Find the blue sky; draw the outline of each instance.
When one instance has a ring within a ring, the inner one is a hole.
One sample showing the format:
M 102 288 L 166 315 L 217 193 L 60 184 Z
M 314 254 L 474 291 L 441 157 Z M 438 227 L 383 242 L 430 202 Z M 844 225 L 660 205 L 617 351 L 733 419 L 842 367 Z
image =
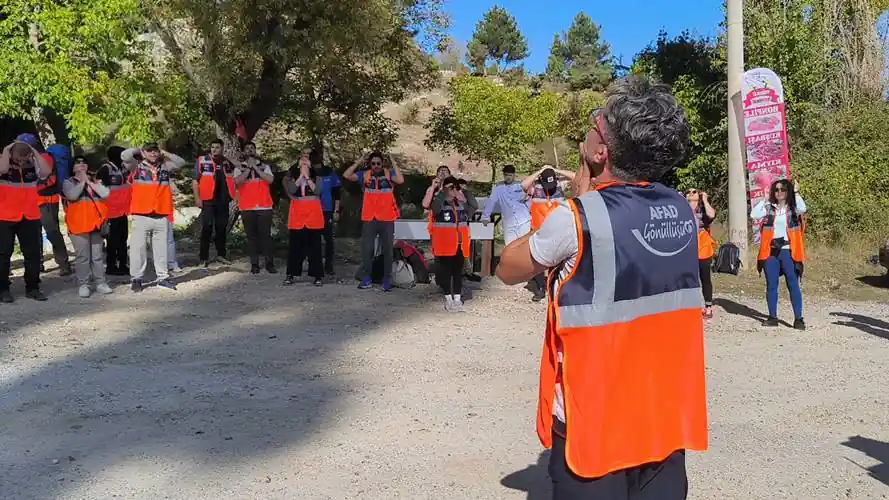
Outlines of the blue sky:
M 705 36 L 716 36 L 720 22 L 724 19 L 721 0 L 626 0 L 610 2 L 571 0 L 446 0 L 445 9 L 451 16 L 451 36 L 464 43 L 469 41 L 477 23 L 491 6 L 496 4 L 509 10 L 516 19 L 519 27 L 528 40 L 531 55 L 525 62 L 526 70 L 532 73 L 544 72 L 554 33 L 566 31 L 576 14 L 582 10 L 601 26 L 604 39 L 611 45 L 613 55 L 622 57 L 623 64 L 629 65 L 635 55 L 656 38 L 658 31 L 664 29 L 671 35 L 679 34 L 683 29 L 689 29 L 693 33 Z

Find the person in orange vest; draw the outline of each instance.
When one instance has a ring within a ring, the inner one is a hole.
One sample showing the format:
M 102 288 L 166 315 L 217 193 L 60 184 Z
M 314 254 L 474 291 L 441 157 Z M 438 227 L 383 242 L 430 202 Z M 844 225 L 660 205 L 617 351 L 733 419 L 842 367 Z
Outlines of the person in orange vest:
M 104 243 L 102 232 L 103 226 L 108 219 L 109 207 L 107 201 L 112 191 L 88 172 L 88 164 L 84 156 L 78 156 L 73 159 L 72 168 L 73 176 L 64 180 L 62 186 L 62 192 L 68 202 L 65 211 L 66 226 L 75 249 L 75 273 L 79 287 L 78 293 L 81 298 L 89 298 L 91 294 L 90 282 L 94 281 L 96 291 L 101 294 L 109 294 L 113 291 L 106 281 L 105 268 Z
M 227 227 L 230 214 L 230 202 L 236 198 L 234 169 L 239 163 L 224 157 L 224 143 L 217 139 L 211 142 L 209 153 L 198 157 L 195 163 L 195 175 L 192 185 L 196 205 L 201 211 L 201 225 L 199 259 L 202 266 L 208 267 L 211 238 L 214 240 L 217 261 L 225 265 L 232 264 L 227 258 Z
M 704 304 L 703 317 L 710 320 L 713 316 L 712 308 L 713 302 L 713 290 L 711 270 L 715 241 L 712 237 L 710 230 L 710 226 L 716 215 L 715 209 L 710 205 L 707 193 L 691 188 L 685 192 L 685 196 L 696 218 L 698 239 L 697 243 L 699 266 Z
M 39 204 L 41 215 L 41 224 L 52 247 L 54 259 L 59 267 L 59 273 L 61 277 L 70 276 L 73 272 L 71 267 L 67 248 L 59 224 L 60 187 L 56 173 L 56 166 L 52 157 L 44 149 L 38 138 L 34 134 L 25 133 L 18 136 L 16 140 L 28 144 L 40 153 L 41 157 L 50 165 L 52 172 L 47 178 L 39 181 Z M 43 252 L 43 247 L 41 243 L 41 256 Z
M 502 251 L 496 275 L 506 284 L 518 284 L 545 270 L 551 270 L 539 391 L 537 433 L 544 447 L 552 448 L 549 467 L 554 499 L 641 499 L 676 500 L 687 498 L 686 450 L 706 450 L 708 445 L 701 285 L 698 271 L 695 217 L 683 195 L 654 181 L 675 167 L 688 153 L 689 127 L 682 109 L 667 87 L 635 76 L 613 82 L 606 93 L 604 108 L 592 111 L 590 130 L 580 148 L 580 166 L 572 189 L 576 197 L 559 203 L 537 231 L 515 240 Z
M 391 275 L 393 260 L 394 234 L 394 221 L 400 216 L 394 194 L 394 186 L 404 183 L 404 178 L 391 155 L 387 155 L 390 168 L 385 168 L 384 155 L 378 151 L 363 156 L 344 172 L 343 177 L 348 180 L 360 183 L 363 189 L 362 211 L 361 218 L 363 222 L 361 244 L 362 260 L 358 275 L 360 279 L 359 289 L 372 289 L 371 274 L 375 254 L 377 236 L 383 260 L 383 290 L 389 292 L 392 288 Z M 359 167 L 366 165 L 370 168 L 357 172 Z
M 461 312 L 463 307 L 462 287 L 465 259 L 469 256 L 471 241 L 469 223 L 478 207 L 478 203 L 470 192 L 462 189 L 458 179 L 450 176 L 441 181 L 441 189 L 432 202 L 428 204 L 430 208 L 429 221 L 429 231 L 433 255 L 436 260 L 436 273 L 443 276 L 436 276 L 436 281 L 442 285 L 445 297 L 445 310 L 449 312 Z
M 39 301 L 47 301 L 46 297 L 39 289 L 42 246 L 38 181 L 47 178 L 53 169 L 35 148 L 26 143 L 17 141 L 5 147 L 0 155 L 0 302 L 9 303 L 14 301 L 10 288 L 10 275 L 11 259 L 16 237 L 24 259 L 24 277 L 27 297 Z
M 551 165 L 546 165 L 537 172 L 525 178 L 522 182 L 522 187 L 528 199 L 531 218 L 531 231 L 538 230 L 549 213 L 557 206 L 558 202 L 566 198 L 567 183 L 574 180 L 574 173 L 567 171 L 554 169 Z M 546 298 L 546 273 L 541 273 L 534 277 L 531 284 L 534 295 L 533 300 L 539 302 Z
M 315 286 L 322 286 L 324 273 L 322 259 L 321 238 L 324 227 L 324 215 L 321 200 L 318 192 L 317 177 L 313 175 L 308 153 L 304 153 L 297 164 L 293 165 L 286 174 L 283 180 L 283 186 L 290 199 L 290 205 L 288 218 L 289 240 L 287 269 L 284 285 L 292 285 L 302 274 L 304 260 L 308 260 L 308 275 L 313 278 Z
M 767 303 L 769 315 L 764 324 L 770 327 L 780 326 L 777 316 L 778 288 L 780 276 L 784 275 L 795 317 L 794 328 L 798 330 L 805 330 L 806 326 L 803 316 L 803 300 L 799 281 L 802 275 L 806 258 L 804 235 L 805 225 L 803 217 L 807 210 L 806 204 L 798 192 L 798 186 L 785 178 L 772 182 L 768 200 L 763 200 L 751 209 L 751 219 L 762 223 L 760 245 L 757 260 L 757 267 L 760 273 L 765 271 L 767 287 Z
M 186 164 L 185 160 L 178 156 L 160 149 L 156 143 L 149 143 L 144 145 L 141 151 L 137 148 L 126 149 L 121 155 L 123 164 L 129 168 L 132 193 L 130 212 L 132 216 L 132 237 L 130 243 L 130 271 L 132 292 L 140 293 L 143 289 L 143 278 L 147 265 L 147 251 L 150 243 L 158 287 L 175 291 L 177 286 L 169 279 L 168 260 L 168 233 L 170 223 L 168 219 L 173 213 L 172 172 L 181 168 Z
M 131 185 L 128 180 L 129 174 L 123 165 L 121 157 L 124 148 L 117 146 L 111 146 L 106 151 L 106 160 L 96 173 L 96 177 L 103 185 L 109 189 L 109 195 L 107 199 L 109 231 L 106 237 L 106 274 L 113 276 L 128 276 L 130 273 L 128 264 L 127 247 L 129 228 L 128 218 L 132 196 Z
M 271 274 L 276 274 L 277 270 L 274 263 L 274 245 L 271 235 L 274 202 L 271 192 L 271 185 L 274 181 L 274 174 L 270 166 L 264 163 L 256 153 L 255 143 L 249 142 L 245 146 L 245 161 L 235 169 L 235 180 L 238 196 L 238 205 L 247 238 L 247 244 L 251 265 L 251 274 L 258 274 L 260 270 L 259 260 L 260 254 L 264 257 L 266 271 Z

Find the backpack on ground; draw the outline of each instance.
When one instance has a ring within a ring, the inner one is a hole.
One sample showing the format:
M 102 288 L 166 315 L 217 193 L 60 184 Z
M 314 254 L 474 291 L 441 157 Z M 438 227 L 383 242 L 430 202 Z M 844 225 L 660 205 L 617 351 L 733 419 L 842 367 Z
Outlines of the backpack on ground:
M 712 266 L 713 272 L 727 274 L 738 275 L 741 266 L 740 255 L 740 250 L 734 243 L 723 243 L 719 248 Z
M 429 272 L 422 251 L 409 243 L 398 240 L 394 244 L 393 252 L 392 279 L 392 285 L 401 288 L 411 288 L 416 283 L 429 283 Z M 372 262 L 371 279 L 373 283 L 379 284 L 383 283 L 383 259 L 382 254 L 378 253 Z

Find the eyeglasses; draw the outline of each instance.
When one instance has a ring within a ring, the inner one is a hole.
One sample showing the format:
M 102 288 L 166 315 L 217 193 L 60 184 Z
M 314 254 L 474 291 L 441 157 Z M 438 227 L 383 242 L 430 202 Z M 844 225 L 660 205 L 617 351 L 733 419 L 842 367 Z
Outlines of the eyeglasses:
M 787 189 L 783 187 L 779 186 L 775 188 L 775 192 L 787 192 Z
M 375 162 L 371 162 L 370 165 L 373 166 L 381 166 L 382 164 L 382 162 L 377 161 Z
M 699 192 L 695 189 L 689 189 L 686 194 L 689 195 L 693 195 L 698 193 Z
M 593 126 L 593 129 L 599 137 L 602 142 L 606 142 L 604 136 L 600 128 L 600 120 L 602 117 L 603 112 L 603 108 L 597 107 L 592 110 L 589 116 L 589 120 Z

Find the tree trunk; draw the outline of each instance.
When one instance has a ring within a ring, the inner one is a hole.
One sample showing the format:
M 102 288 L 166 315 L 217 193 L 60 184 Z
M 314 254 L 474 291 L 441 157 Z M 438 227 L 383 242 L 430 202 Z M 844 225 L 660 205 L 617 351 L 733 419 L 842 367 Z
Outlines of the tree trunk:
M 32 119 L 38 136 L 42 144 L 46 147 L 57 143 L 57 138 L 51 125 L 47 119 L 43 109 L 35 106 L 31 111 Z
M 552 148 L 553 153 L 554 157 L 555 168 L 558 169 L 560 168 L 559 161 L 559 157 L 557 149 L 556 142 L 555 138 L 551 138 Z

